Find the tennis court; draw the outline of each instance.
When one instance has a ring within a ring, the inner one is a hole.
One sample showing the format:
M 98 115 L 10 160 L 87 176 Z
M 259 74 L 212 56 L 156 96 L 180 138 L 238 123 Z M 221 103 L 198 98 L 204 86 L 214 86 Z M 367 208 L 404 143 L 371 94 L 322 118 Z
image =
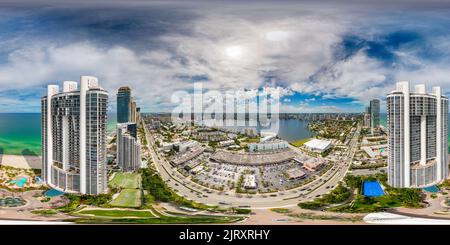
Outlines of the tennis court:
M 379 182 L 377 181 L 364 181 L 363 186 L 363 192 L 364 196 L 371 197 L 376 197 L 383 196 L 384 194 L 384 192 Z

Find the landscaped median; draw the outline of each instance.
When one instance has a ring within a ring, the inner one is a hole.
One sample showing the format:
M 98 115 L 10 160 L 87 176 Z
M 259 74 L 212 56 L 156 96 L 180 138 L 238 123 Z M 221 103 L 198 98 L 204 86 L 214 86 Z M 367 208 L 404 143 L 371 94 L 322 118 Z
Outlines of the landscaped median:
M 82 216 L 94 217 L 103 218 L 152 218 L 157 217 L 153 212 L 152 210 L 141 210 L 123 209 L 119 209 L 113 208 L 115 209 L 83 209 L 79 211 L 73 213 L 73 215 Z
M 202 223 L 231 223 L 243 220 L 246 217 L 238 216 L 201 215 L 171 214 L 165 214 L 152 208 L 145 210 L 121 209 L 116 208 L 112 209 L 89 208 L 85 208 L 72 213 L 73 216 L 77 216 L 78 218 L 67 220 L 68 221 L 79 223 L 93 223 L 97 224 L 102 223 L 121 223 L 144 224 L 172 224 L 195 223 L 199 224 Z
M 318 198 L 313 201 L 299 203 L 299 205 L 298 206 L 304 209 L 317 209 L 321 208 L 326 207 L 333 204 L 338 204 L 348 200 L 351 196 L 351 192 L 349 188 L 343 186 L 343 185 L 339 185 L 329 193 L 328 194 L 324 194 L 321 198 Z

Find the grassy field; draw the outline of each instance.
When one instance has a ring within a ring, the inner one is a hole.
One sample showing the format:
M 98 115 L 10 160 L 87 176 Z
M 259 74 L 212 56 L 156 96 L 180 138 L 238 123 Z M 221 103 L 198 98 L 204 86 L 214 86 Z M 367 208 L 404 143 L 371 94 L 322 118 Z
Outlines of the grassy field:
M 128 217 L 133 217 L 146 218 L 155 217 L 152 213 L 148 211 L 128 210 L 123 210 L 105 209 L 103 210 L 83 210 L 77 213 L 77 214 L 86 215 L 91 215 L 103 217 L 121 217 L 119 218 Z
M 292 145 L 296 147 L 299 147 L 303 145 L 305 143 L 311 140 L 313 138 L 305 138 L 307 139 L 298 140 L 300 141 L 291 142 L 291 146 Z
M 125 189 L 120 192 L 119 196 L 110 202 L 111 205 L 117 207 L 127 207 L 136 208 L 141 206 L 141 190 L 139 189 Z
M 141 183 L 140 176 L 139 174 L 133 173 L 116 173 L 113 179 L 109 183 L 111 186 L 124 188 L 125 189 L 136 189 L 140 188 Z

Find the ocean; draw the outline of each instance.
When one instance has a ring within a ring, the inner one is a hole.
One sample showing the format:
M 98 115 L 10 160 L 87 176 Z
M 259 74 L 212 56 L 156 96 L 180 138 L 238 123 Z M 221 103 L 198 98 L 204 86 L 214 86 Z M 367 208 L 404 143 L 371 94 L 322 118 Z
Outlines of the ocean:
M 21 155 L 40 155 L 41 151 L 41 138 L 40 117 L 40 113 L 0 113 L 0 154 Z M 278 133 L 279 137 L 290 142 L 312 137 L 314 134 L 307 129 L 308 122 L 292 119 L 285 120 L 280 120 Z M 108 114 L 108 122 L 107 129 L 109 133 L 115 130 L 116 120 L 116 114 Z M 386 126 L 386 114 L 381 114 L 380 121 L 382 125 Z
M 41 122 L 40 113 L 0 113 L 0 154 L 21 155 L 41 155 Z M 108 114 L 108 123 L 107 128 L 108 132 L 115 130 L 116 118 L 116 114 Z

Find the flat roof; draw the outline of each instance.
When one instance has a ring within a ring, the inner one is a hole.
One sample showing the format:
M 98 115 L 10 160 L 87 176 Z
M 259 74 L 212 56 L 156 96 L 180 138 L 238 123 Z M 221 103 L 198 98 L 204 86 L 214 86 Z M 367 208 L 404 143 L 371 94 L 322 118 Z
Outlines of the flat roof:
M 331 146 L 331 141 L 325 140 L 313 139 L 305 143 L 306 146 L 310 148 L 320 149 L 322 150 L 326 149 L 330 144 Z
M 210 158 L 217 162 L 233 164 L 240 165 L 258 165 L 273 164 L 280 163 L 292 160 L 296 156 L 294 152 L 288 148 L 284 148 L 286 149 L 274 152 L 266 153 L 248 153 L 236 152 L 221 150 L 217 150 Z
M 290 179 L 293 179 L 300 178 L 306 175 L 305 174 L 305 173 L 299 169 L 297 168 L 292 168 L 286 171 Z

